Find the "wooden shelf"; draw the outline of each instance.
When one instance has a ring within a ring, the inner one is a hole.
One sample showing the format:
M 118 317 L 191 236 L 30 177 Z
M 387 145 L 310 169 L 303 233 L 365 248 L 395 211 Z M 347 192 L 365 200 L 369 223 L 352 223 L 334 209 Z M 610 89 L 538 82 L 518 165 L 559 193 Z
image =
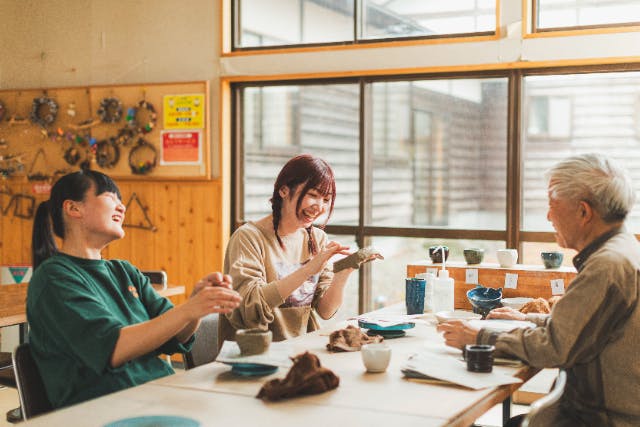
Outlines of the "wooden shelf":
M 503 288 L 503 297 L 537 297 L 548 298 L 552 296 L 551 285 L 551 280 L 562 279 L 566 289 L 577 274 L 576 270 L 571 267 L 562 267 L 555 269 L 546 269 L 541 265 L 529 265 L 517 264 L 510 268 L 503 268 L 496 264 L 486 263 L 471 265 L 463 263 L 450 262 L 446 264 L 446 268 L 449 272 L 450 277 L 454 278 L 454 308 L 471 310 L 472 308 L 466 297 L 467 290 L 473 289 L 476 285 L 466 283 L 466 269 L 474 269 L 478 271 L 478 283 L 485 287 L 498 288 Z M 442 264 L 435 264 L 425 261 L 421 261 L 407 265 L 407 277 L 414 277 L 418 274 L 434 269 L 440 269 Z M 517 289 L 505 288 L 505 278 L 507 273 L 518 274 Z

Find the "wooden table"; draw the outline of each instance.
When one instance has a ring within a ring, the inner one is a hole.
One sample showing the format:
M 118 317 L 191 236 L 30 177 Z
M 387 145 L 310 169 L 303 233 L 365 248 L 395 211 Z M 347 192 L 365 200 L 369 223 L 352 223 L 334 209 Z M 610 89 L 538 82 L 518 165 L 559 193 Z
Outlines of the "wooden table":
M 28 284 L 16 284 L 14 285 L 0 285 L 0 327 L 3 327 L 23 324 L 27 322 L 26 315 L 26 300 Z M 168 297 L 178 295 L 184 295 L 185 291 L 185 286 L 170 286 L 165 289 L 157 291 L 161 296 Z
M 359 352 L 331 353 L 326 350 L 330 328 L 290 340 L 293 355 L 308 350 L 319 356 L 322 365 L 334 371 L 341 379 L 338 389 L 317 395 L 307 396 L 276 403 L 264 402 L 254 397 L 264 382 L 273 378 L 284 377 L 287 370 L 282 368 L 272 376 L 244 378 L 232 375 L 229 366 L 215 362 L 118 393 L 104 397 L 53 413 L 27 423 L 26 426 L 66 425 L 100 426 L 120 418 L 154 414 L 175 414 L 195 418 L 204 426 L 234 425 L 323 426 L 329 425 L 362 426 L 416 425 L 425 426 L 467 426 L 495 405 L 507 400 L 521 384 L 474 390 L 459 387 L 420 383 L 404 379 L 400 367 L 409 355 L 420 349 L 428 341 L 442 342 L 442 337 L 437 333 L 433 324 L 420 324 L 408 331 L 406 337 L 386 341 L 392 348 L 392 359 L 387 372 L 379 374 L 366 373 Z M 528 367 L 512 368 L 495 366 L 494 369 L 512 373 L 526 381 L 538 371 Z

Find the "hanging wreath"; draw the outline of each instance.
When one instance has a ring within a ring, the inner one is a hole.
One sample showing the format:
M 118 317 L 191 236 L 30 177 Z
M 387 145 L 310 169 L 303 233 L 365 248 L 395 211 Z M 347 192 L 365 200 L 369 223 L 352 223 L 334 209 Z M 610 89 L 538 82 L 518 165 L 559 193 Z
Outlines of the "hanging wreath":
M 96 143 L 96 147 L 95 156 L 97 164 L 102 168 L 112 168 L 116 165 L 120 158 L 120 148 L 116 143 L 114 138 L 110 138 L 107 140 L 101 140 Z
M 57 117 L 58 109 L 58 104 L 54 99 L 44 96 L 40 97 L 34 98 L 31 111 L 30 118 L 32 122 L 39 125 L 44 128 L 54 123 Z
M 126 118 L 128 128 L 135 130 L 138 133 L 146 134 L 152 131 L 156 124 L 157 120 L 157 115 L 155 109 L 152 104 L 142 99 L 135 107 L 129 107 Z M 141 110 L 146 110 L 148 117 L 148 123 L 141 125 L 137 117 Z
M 136 135 L 136 132 L 129 128 L 125 127 L 121 129 L 118 132 L 117 136 L 115 138 L 115 142 L 116 144 L 125 146 L 130 145 Z
M 157 163 L 157 150 L 154 145 L 151 144 L 142 138 L 140 138 L 136 146 L 132 148 L 129 154 L 129 165 L 133 174 L 142 175 L 150 173 L 155 167 Z
M 81 156 L 81 151 L 79 147 L 75 144 L 71 145 L 67 150 L 66 149 L 63 155 L 64 159 L 68 164 L 73 166 L 77 164 L 80 160 Z
M 113 97 L 111 98 L 104 98 L 100 103 L 97 113 L 102 123 L 116 123 L 121 120 L 123 111 L 122 104 L 118 99 Z
M 7 110 L 4 104 L 0 100 L 0 123 L 5 118 L 7 111 Z

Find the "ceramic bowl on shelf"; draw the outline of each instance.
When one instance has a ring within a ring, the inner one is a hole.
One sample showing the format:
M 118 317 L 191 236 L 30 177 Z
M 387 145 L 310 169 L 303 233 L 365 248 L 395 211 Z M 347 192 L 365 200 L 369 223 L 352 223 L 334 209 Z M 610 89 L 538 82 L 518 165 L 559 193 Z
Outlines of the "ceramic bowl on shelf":
M 433 263 L 442 263 L 443 261 L 442 255 L 444 247 L 444 260 L 447 261 L 449 254 L 449 247 L 441 245 L 431 246 L 428 249 L 428 253 L 430 258 Z
M 563 259 L 563 253 L 558 251 L 541 251 L 541 257 L 545 268 L 549 269 L 558 268 L 562 265 Z
M 462 251 L 467 264 L 478 264 L 482 263 L 484 256 L 484 249 L 478 248 L 466 248 Z

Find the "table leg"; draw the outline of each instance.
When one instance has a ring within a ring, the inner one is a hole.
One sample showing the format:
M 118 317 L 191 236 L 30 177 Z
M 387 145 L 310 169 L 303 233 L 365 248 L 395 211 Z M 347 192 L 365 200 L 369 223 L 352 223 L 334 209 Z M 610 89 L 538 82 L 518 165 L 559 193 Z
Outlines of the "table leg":
M 511 396 L 510 396 L 504 400 L 502 404 L 502 417 L 503 421 L 502 426 L 507 425 L 511 417 Z

